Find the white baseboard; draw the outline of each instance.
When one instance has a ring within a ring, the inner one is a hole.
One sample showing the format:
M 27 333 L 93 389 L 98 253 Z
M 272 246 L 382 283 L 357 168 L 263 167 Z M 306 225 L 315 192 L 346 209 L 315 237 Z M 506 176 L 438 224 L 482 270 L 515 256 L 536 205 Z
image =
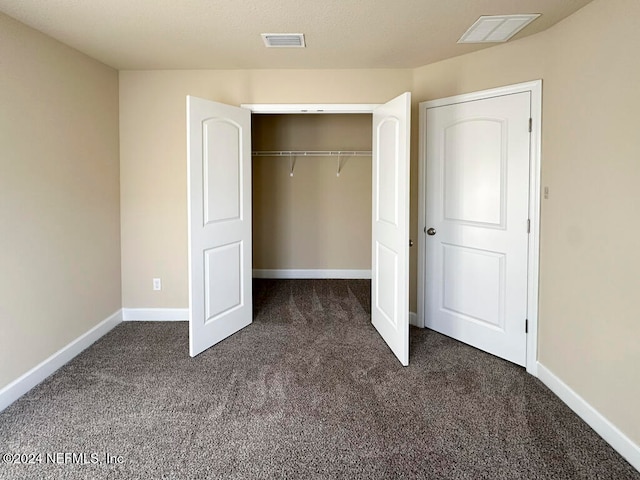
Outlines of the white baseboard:
M 418 324 L 417 314 L 414 312 L 409 312 L 409 324 L 417 327 L 421 327 Z
M 189 308 L 123 308 L 123 321 L 189 321 Z
M 253 269 L 253 278 L 272 279 L 371 279 L 371 270 L 354 270 L 345 269 L 341 270 L 331 269 Z
M 85 333 L 80 336 L 39 364 L 0 390 L 0 412 L 6 408 L 19 398 L 48 377 L 119 324 L 122 320 L 122 310 L 119 310 Z
M 597 433 L 607 442 L 636 469 L 640 471 L 640 446 L 636 444 L 600 413 L 547 368 L 538 362 L 538 378 L 555 394 L 593 429 Z

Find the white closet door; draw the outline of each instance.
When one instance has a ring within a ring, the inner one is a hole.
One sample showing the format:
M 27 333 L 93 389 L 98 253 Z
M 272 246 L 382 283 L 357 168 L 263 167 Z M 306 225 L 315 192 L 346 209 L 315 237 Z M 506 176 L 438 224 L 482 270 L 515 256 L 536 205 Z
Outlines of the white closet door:
M 189 96 L 187 100 L 189 260 L 189 321 L 190 355 L 194 356 L 238 331 L 252 322 L 252 308 L 251 157 L 251 111 Z
M 409 364 L 409 317 L 409 172 L 410 114 L 411 98 L 410 93 L 406 93 L 375 109 L 373 115 L 373 207 L 372 264 L 372 323 L 404 367 Z

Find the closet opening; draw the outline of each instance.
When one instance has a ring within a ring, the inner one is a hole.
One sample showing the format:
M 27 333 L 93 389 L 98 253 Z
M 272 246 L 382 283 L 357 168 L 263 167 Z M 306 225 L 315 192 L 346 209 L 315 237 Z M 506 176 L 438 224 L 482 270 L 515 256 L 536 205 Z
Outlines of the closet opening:
M 195 356 L 250 324 L 252 320 L 252 280 L 254 272 L 284 278 L 371 278 L 371 322 L 402 365 L 408 365 L 409 229 L 409 156 L 411 95 L 407 91 L 383 104 L 327 104 L 323 105 L 267 104 L 233 106 L 187 95 L 187 134 L 189 261 L 189 355 Z
M 372 256 L 372 117 L 371 113 L 277 114 L 253 113 L 251 117 L 252 147 L 252 188 L 253 278 L 269 278 L 370 279 Z

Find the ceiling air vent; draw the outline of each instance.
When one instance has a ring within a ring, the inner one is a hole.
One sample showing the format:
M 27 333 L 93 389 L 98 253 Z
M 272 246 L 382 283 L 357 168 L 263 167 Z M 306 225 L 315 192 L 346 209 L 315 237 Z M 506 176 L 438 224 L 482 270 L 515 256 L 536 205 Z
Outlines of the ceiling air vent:
M 305 46 L 304 34 L 294 33 L 280 34 L 268 33 L 261 34 L 266 47 L 273 48 L 304 48 Z
M 520 14 L 516 15 L 482 16 L 464 33 L 457 43 L 482 43 L 505 42 L 541 15 L 539 14 Z

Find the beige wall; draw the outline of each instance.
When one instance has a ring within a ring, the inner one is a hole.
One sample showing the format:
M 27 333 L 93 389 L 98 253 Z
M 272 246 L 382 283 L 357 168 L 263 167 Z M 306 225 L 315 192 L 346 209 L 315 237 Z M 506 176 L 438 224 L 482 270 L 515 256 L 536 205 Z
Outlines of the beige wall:
M 229 103 L 382 102 L 402 92 L 412 90 L 414 102 L 536 79 L 543 78 L 543 131 L 542 184 L 550 187 L 550 197 L 542 204 L 541 277 L 539 360 L 639 445 L 640 421 L 636 406 L 640 393 L 640 383 L 636 365 L 640 364 L 640 324 L 634 299 L 640 289 L 637 241 L 640 235 L 635 219 L 640 181 L 640 145 L 636 140 L 636 112 L 640 109 L 639 64 L 640 32 L 635 24 L 640 15 L 640 3 L 635 0 L 597 0 L 546 32 L 510 43 L 412 70 L 333 71 L 184 71 L 120 72 L 123 263 L 123 299 L 125 307 L 187 307 L 185 133 L 185 95 L 190 94 Z M 417 236 L 417 116 L 414 108 L 412 159 L 412 238 Z M 151 291 L 151 277 L 163 276 L 165 291 Z M 411 266 L 412 291 L 416 284 L 416 259 L 413 251 Z M 415 292 L 411 292 L 411 308 L 415 309 Z
M 253 268 L 258 269 L 348 269 L 371 270 L 371 157 L 297 157 L 295 161 L 294 176 L 290 176 L 290 159 L 286 157 L 265 157 L 255 156 L 253 162 Z M 252 150 L 272 151 L 277 150 L 353 150 L 370 151 L 372 143 L 372 115 L 254 115 L 252 123 Z M 340 177 L 336 176 L 339 161 L 342 166 Z
M 289 70 L 281 71 L 120 71 L 121 203 L 122 227 L 122 275 L 124 307 L 188 307 L 186 168 L 186 94 L 236 105 L 247 103 L 382 103 L 405 91 L 412 90 L 412 70 L 330 70 L 304 71 Z M 158 292 L 152 290 L 152 277 L 162 277 L 164 290 Z M 344 175 L 351 175 L 350 167 L 359 165 L 355 161 L 347 165 Z M 337 185 L 333 176 L 331 185 Z
M 121 306 L 118 135 L 118 79 L 117 72 L 5 16 L 0 14 L 0 220 L 0 366 L 0 389 L 118 310 Z
M 640 445 L 640 416 L 637 411 L 640 394 L 640 342 L 640 327 L 636 299 L 640 287 L 640 256 L 637 249 L 640 236 L 637 207 L 640 202 L 640 148 L 637 113 L 640 109 L 640 31 L 637 27 L 640 5 L 636 0 L 597 0 L 548 31 L 519 41 L 417 69 L 415 73 L 414 100 L 420 101 L 528 80 L 543 78 L 543 124 L 542 185 L 550 187 L 549 199 L 542 202 L 539 360 L 636 443 Z
M 541 293 L 540 360 L 639 445 L 640 441 L 640 416 L 638 408 L 640 396 L 640 323 L 636 299 L 640 290 L 640 269 L 638 207 L 640 203 L 640 145 L 638 137 L 640 102 L 640 28 L 640 3 L 636 0 L 597 0 L 549 33 L 554 47 L 547 50 L 548 82 L 545 89 L 543 183 L 551 188 L 549 199 L 543 203 Z

